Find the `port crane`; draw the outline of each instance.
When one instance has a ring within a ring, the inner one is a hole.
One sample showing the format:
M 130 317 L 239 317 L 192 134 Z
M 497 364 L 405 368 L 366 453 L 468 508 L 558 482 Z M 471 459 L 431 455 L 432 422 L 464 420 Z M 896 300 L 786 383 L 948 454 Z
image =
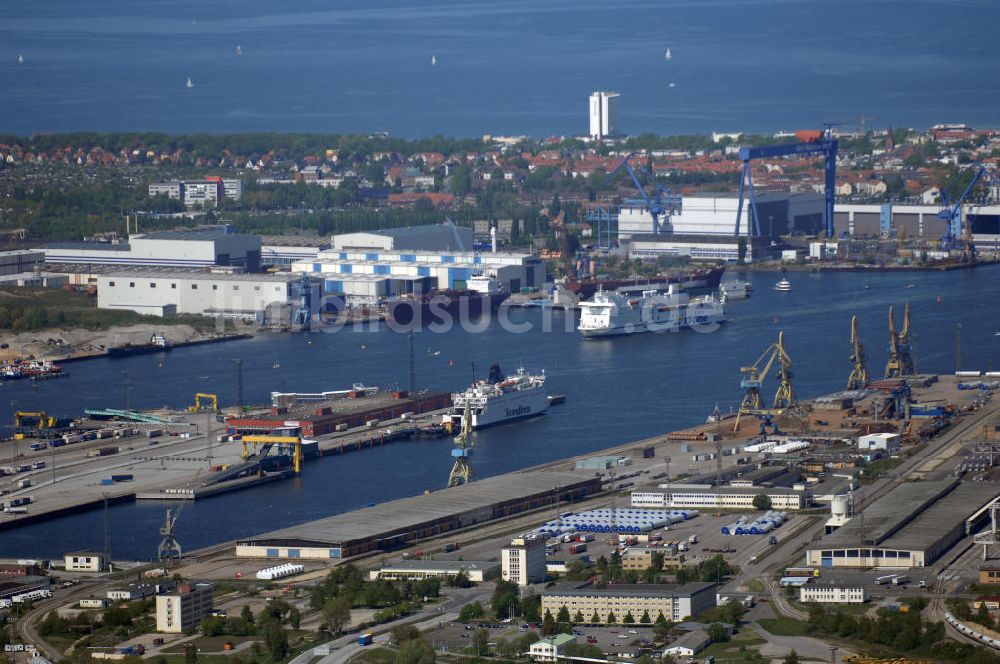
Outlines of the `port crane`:
M 975 172 L 968 184 L 959 197 L 953 204 L 949 202 L 946 191 L 942 188 L 941 195 L 942 208 L 938 213 L 938 218 L 945 222 L 945 235 L 941 238 L 944 246 L 950 248 L 955 246 L 957 239 L 961 237 L 962 252 L 960 261 L 964 263 L 974 262 L 976 258 L 976 251 L 972 235 L 971 222 L 967 215 L 963 221 L 962 209 L 976 186 L 981 181 L 986 181 L 1000 188 L 1000 182 L 984 165 L 977 163 L 973 165 Z
M 893 305 L 889 306 L 889 356 L 886 366 L 884 377 L 887 379 L 913 375 L 915 371 L 911 350 L 911 344 L 909 339 L 910 329 L 910 312 L 909 303 L 906 303 L 904 313 L 903 328 L 897 333 L 895 323 Z
M 310 304 L 312 285 L 307 273 L 303 273 L 298 285 L 299 297 L 299 304 L 293 315 L 292 323 L 303 331 L 309 331 L 311 324 L 311 308 Z
M 744 392 L 744 397 L 738 412 L 733 431 L 738 431 L 741 417 L 747 415 L 770 417 L 779 414 L 797 405 L 792 380 L 792 362 L 783 345 L 783 331 L 779 333 L 777 342 L 770 344 L 752 365 L 741 367 L 741 388 Z M 765 408 L 761 392 L 761 388 L 765 379 L 777 361 L 779 384 L 770 408 Z
M 293 468 L 296 475 L 300 474 L 303 457 L 301 446 L 302 442 L 301 436 L 276 435 L 243 435 L 240 441 L 242 445 L 241 458 L 245 461 L 251 456 L 249 447 L 252 445 L 255 455 L 257 451 L 257 445 L 261 445 L 260 456 L 264 457 L 273 445 L 278 445 L 280 450 L 283 447 L 290 448 L 293 460 Z
M 740 182 L 736 222 L 734 235 L 738 238 L 740 234 L 741 219 L 745 193 L 749 195 L 750 208 L 748 212 L 748 237 L 760 236 L 761 232 L 756 200 L 754 192 L 750 162 L 755 159 L 795 155 L 822 154 L 825 160 L 825 204 L 824 227 L 826 237 L 831 238 L 835 237 L 834 224 L 834 206 L 836 183 L 836 160 L 838 149 L 838 141 L 832 138 L 829 131 L 808 130 L 796 132 L 799 143 L 755 147 L 749 146 L 740 148 L 739 157 L 743 163 Z
M 681 200 L 679 196 L 673 195 L 670 189 L 662 186 L 657 182 L 654 174 L 648 169 L 642 169 L 652 181 L 654 191 L 652 196 L 647 192 L 636 171 L 629 162 L 636 153 L 631 153 L 607 176 L 612 179 L 620 170 L 625 169 L 640 194 L 643 207 L 648 210 L 652 218 L 652 231 L 655 235 L 661 232 L 661 225 L 660 220 L 663 215 L 669 216 L 674 213 L 680 208 Z
M 176 522 L 183 508 L 183 503 L 174 516 L 172 509 L 167 509 L 165 518 L 164 525 L 159 528 L 159 533 L 162 538 L 157 550 L 157 556 L 159 560 L 164 560 L 172 558 L 180 559 L 182 556 L 182 550 L 180 545 L 177 541 L 174 532 Z
M 865 363 L 867 359 L 859 336 L 857 320 L 857 316 L 853 315 L 851 325 L 851 341 L 852 351 L 850 357 L 853 367 L 847 383 L 847 390 L 860 390 L 865 388 L 869 383 L 869 375 Z
M 474 481 L 474 474 L 470 463 L 474 445 L 471 405 L 466 404 L 463 411 L 462 420 L 462 428 L 458 436 L 454 438 L 455 447 L 451 450 L 451 455 L 455 460 L 449 476 L 448 487 L 452 487 L 470 483 Z
M 196 413 L 208 411 L 214 412 L 218 412 L 218 397 L 216 394 L 206 393 L 195 393 L 195 406 L 188 406 L 188 413 Z

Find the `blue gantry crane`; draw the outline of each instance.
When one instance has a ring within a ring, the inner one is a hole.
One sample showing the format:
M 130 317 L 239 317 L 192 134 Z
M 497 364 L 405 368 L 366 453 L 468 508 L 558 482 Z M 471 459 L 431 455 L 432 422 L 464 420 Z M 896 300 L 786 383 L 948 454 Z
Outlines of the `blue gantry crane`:
M 739 237 L 742 212 L 745 193 L 749 193 L 750 207 L 748 225 L 748 236 L 753 237 L 761 234 L 753 185 L 750 163 L 753 159 L 805 154 L 822 154 L 825 159 L 825 204 L 824 227 L 826 236 L 830 238 L 834 237 L 834 206 L 836 182 L 836 160 L 838 148 L 838 141 L 832 138 L 829 131 L 809 130 L 796 132 L 799 143 L 754 147 L 741 147 L 739 156 L 743 163 L 740 184 L 735 232 L 735 236 Z
M 670 189 L 659 184 L 654 174 L 646 167 L 641 170 L 648 175 L 655 189 L 651 197 L 630 162 L 635 153 L 630 153 L 607 177 L 613 178 L 623 167 L 629 175 L 635 187 L 639 191 L 641 198 L 635 201 L 641 202 L 642 206 L 649 211 L 652 217 L 652 230 L 655 235 L 661 232 L 660 221 L 661 216 L 675 212 L 680 206 L 680 197 L 672 193 Z
M 967 218 L 963 220 L 962 209 L 978 183 L 982 180 L 1000 187 L 1000 182 L 983 164 L 975 163 L 971 165 L 975 170 L 974 175 L 960 196 L 953 204 L 949 202 L 946 190 L 941 190 L 941 200 L 942 208 L 938 213 L 938 217 L 945 222 L 945 234 L 942 238 L 943 245 L 947 248 L 951 248 L 956 245 L 958 238 L 962 238 L 962 262 L 971 262 L 976 260 L 975 248 L 971 228 L 971 220 Z

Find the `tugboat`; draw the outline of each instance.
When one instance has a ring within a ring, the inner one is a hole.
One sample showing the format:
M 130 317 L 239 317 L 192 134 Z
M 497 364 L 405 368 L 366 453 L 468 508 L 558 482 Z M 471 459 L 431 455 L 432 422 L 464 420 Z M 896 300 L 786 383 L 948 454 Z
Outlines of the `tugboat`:
M 124 357 L 141 354 L 146 354 L 162 352 L 166 352 L 172 350 L 172 343 L 161 333 L 156 333 L 151 336 L 149 343 L 135 345 L 128 343 L 123 346 L 108 348 L 108 356 L 114 358 Z
M 41 379 L 58 376 L 63 371 L 62 367 L 43 360 L 16 360 L 10 364 L 4 366 L 0 372 L 0 376 L 7 380 L 13 380 L 29 378 L 32 379 Z

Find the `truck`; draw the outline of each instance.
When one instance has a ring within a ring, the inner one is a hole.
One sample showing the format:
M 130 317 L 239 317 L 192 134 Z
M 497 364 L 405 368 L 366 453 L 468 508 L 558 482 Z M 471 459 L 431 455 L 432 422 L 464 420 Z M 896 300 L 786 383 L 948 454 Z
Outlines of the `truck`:
M 693 545 L 698 543 L 698 539 L 697 535 L 691 535 L 688 539 L 688 543 Z
M 114 482 L 118 482 L 133 481 L 134 477 L 133 474 L 113 474 L 110 479 Z
M 372 633 L 364 633 L 358 636 L 358 645 L 363 646 L 367 646 L 372 644 L 374 638 Z
M 681 552 L 683 552 L 687 551 L 689 547 L 687 543 L 682 541 L 677 544 L 677 550 Z
M 886 585 L 891 584 L 898 575 L 894 574 L 880 576 L 875 579 L 875 585 Z
M 32 484 L 30 479 L 23 479 L 18 482 L 18 488 L 21 489 L 29 488 Z
M 571 555 L 575 555 L 587 551 L 587 543 L 574 543 L 569 546 L 568 550 Z
M 35 470 L 43 469 L 47 466 L 45 461 L 39 461 L 32 464 L 32 469 Z
M 460 547 L 459 542 L 452 542 L 445 544 L 444 549 L 445 552 L 450 552 L 457 551 Z
M 595 540 L 595 536 L 590 533 L 581 533 L 576 536 L 576 541 L 583 543 L 592 542 Z
M 40 451 L 46 449 L 46 444 L 42 442 L 37 442 L 30 445 L 30 449 L 33 451 Z
M 905 574 L 899 574 L 894 577 L 891 582 L 893 586 L 898 586 L 903 585 L 909 582 L 910 580 L 909 576 Z
M 147 438 L 153 438 L 160 437 L 164 435 L 164 429 L 149 429 L 147 432 Z

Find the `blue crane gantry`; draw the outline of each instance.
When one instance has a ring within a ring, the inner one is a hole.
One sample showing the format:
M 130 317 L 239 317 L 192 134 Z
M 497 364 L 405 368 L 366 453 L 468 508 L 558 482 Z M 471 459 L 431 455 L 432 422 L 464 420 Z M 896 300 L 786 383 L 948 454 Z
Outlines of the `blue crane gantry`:
M 975 247 L 972 236 L 971 227 L 971 220 L 967 219 L 963 222 L 962 213 L 962 208 L 978 183 L 983 180 L 1000 185 L 995 176 L 982 164 L 974 163 L 973 166 L 976 170 L 974 175 L 956 202 L 952 205 L 948 200 L 947 193 L 942 189 L 941 194 L 942 209 L 938 213 L 938 217 L 946 223 L 945 234 L 942 238 L 944 245 L 949 248 L 954 246 L 957 239 L 961 237 L 963 241 L 963 260 L 975 260 Z
M 755 147 L 741 147 L 739 156 L 743 163 L 740 184 L 735 232 L 735 236 L 739 238 L 741 218 L 745 189 L 749 190 L 750 207 L 748 229 L 748 236 L 760 236 L 760 226 L 753 186 L 750 161 L 754 159 L 803 154 L 823 154 L 825 158 L 825 208 L 824 229 L 827 237 L 834 238 L 834 205 L 836 182 L 836 160 L 838 148 L 838 141 L 815 131 L 818 136 L 812 137 L 813 132 L 801 132 L 800 138 L 810 137 L 800 143 Z
M 623 168 L 627 171 L 635 187 L 640 193 L 643 206 L 649 211 L 652 217 L 653 233 L 657 235 L 660 231 L 660 218 L 663 214 L 676 211 L 680 204 L 680 197 L 671 194 L 671 190 L 657 183 L 655 175 L 647 169 L 642 169 L 650 178 L 654 187 L 654 193 L 652 198 L 647 192 L 640 180 L 637 173 L 630 164 L 630 160 L 636 153 L 631 153 L 608 175 L 609 179 L 613 177 Z

